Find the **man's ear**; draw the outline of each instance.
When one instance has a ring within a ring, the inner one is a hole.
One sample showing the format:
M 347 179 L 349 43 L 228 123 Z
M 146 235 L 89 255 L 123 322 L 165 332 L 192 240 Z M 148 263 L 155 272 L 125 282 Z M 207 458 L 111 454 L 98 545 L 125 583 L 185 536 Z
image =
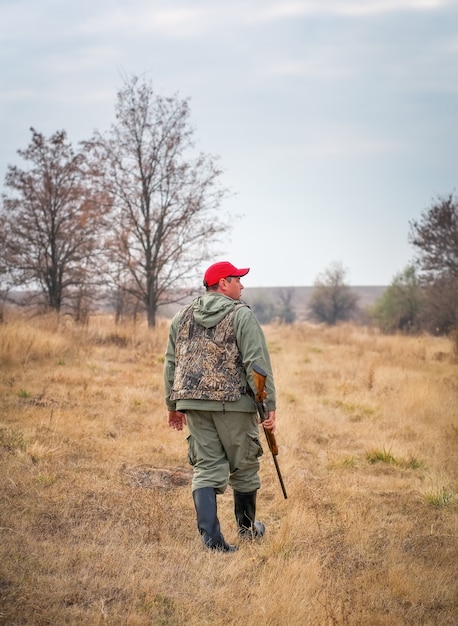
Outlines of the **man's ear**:
M 225 278 L 221 278 L 218 283 L 219 287 L 219 290 L 225 292 L 227 288 L 227 284 Z

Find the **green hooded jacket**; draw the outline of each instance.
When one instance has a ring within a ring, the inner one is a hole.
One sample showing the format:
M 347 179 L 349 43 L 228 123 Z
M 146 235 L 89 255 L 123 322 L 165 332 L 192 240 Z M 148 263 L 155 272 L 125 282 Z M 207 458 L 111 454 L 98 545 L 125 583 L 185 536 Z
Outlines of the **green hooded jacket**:
M 276 397 L 271 364 L 264 333 L 257 319 L 249 307 L 247 305 L 238 307 L 234 316 L 234 329 L 238 348 L 240 352 L 245 373 L 245 380 L 241 380 L 241 386 L 249 386 L 254 394 L 256 389 L 252 372 L 253 364 L 260 366 L 267 374 L 265 390 L 267 394 L 265 401 L 268 411 L 276 410 Z M 174 401 L 169 398 L 173 386 L 175 366 L 175 346 L 179 321 L 182 311 L 176 314 L 171 323 L 167 347 L 165 355 L 164 372 L 165 396 L 167 407 L 169 411 L 191 409 L 195 410 L 220 411 L 255 412 L 256 408 L 255 403 L 251 395 L 247 394 L 234 401 L 223 402 L 211 400 L 183 399 Z M 211 328 L 215 326 L 236 306 L 244 303 L 238 300 L 234 300 L 220 293 L 214 292 L 208 292 L 198 297 L 192 303 L 195 321 L 207 328 Z

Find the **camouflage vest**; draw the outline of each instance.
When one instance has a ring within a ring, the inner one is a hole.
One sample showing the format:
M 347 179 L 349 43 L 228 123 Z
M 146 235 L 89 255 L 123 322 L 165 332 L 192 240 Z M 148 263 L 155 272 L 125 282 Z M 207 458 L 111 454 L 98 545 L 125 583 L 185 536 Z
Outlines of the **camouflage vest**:
M 215 327 L 207 328 L 197 323 L 194 318 L 192 305 L 186 307 L 179 321 L 175 349 L 175 364 L 174 383 L 170 395 L 171 400 L 188 399 L 226 401 L 234 401 L 241 397 L 242 393 L 246 393 L 246 387 L 242 386 L 243 367 L 240 353 L 237 346 L 233 322 L 236 310 L 245 304 L 237 304 Z

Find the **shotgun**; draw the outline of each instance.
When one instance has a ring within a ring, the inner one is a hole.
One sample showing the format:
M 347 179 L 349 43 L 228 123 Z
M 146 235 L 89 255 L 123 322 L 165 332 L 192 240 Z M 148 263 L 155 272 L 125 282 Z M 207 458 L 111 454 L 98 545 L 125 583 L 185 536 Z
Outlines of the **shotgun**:
M 255 396 L 255 400 L 259 416 L 262 424 L 268 416 L 267 408 L 264 400 L 267 394 L 264 389 L 267 376 L 266 372 L 259 365 L 253 364 L 253 374 L 257 392 Z M 267 442 L 270 449 L 280 483 L 285 500 L 287 499 L 287 495 L 283 480 L 277 460 L 278 448 L 274 433 L 270 430 L 263 427 Z

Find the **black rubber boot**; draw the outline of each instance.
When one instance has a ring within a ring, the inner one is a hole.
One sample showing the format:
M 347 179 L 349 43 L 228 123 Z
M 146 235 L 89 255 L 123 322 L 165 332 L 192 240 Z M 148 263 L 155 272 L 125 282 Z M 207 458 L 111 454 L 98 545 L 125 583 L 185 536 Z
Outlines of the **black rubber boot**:
M 216 489 L 212 487 L 206 487 L 194 490 L 193 495 L 197 518 L 197 525 L 204 544 L 208 549 L 230 552 L 236 551 L 237 547 L 229 544 L 225 541 L 220 529 L 219 521 L 217 515 Z
M 256 512 L 256 501 L 257 491 L 245 493 L 234 491 L 234 503 L 235 513 L 238 529 L 238 534 L 241 538 L 250 539 L 250 540 L 263 537 L 265 533 L 265 525 L 261 522 L 255 520 Z

